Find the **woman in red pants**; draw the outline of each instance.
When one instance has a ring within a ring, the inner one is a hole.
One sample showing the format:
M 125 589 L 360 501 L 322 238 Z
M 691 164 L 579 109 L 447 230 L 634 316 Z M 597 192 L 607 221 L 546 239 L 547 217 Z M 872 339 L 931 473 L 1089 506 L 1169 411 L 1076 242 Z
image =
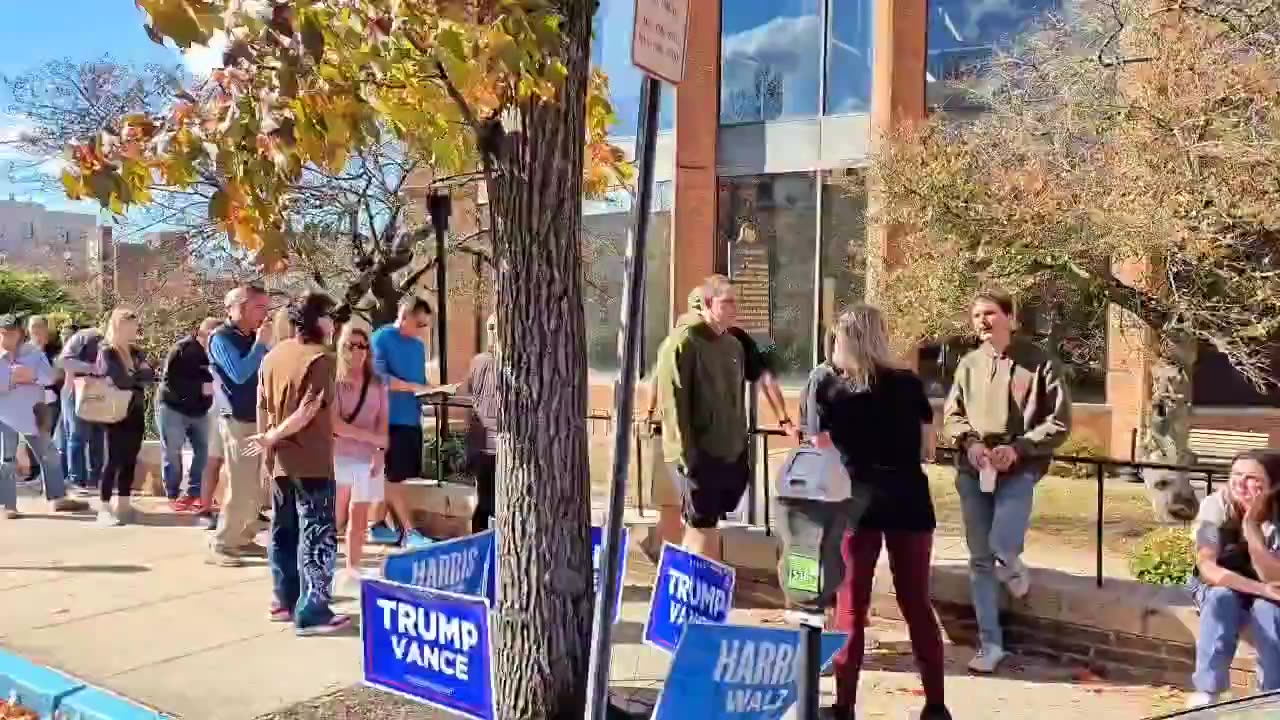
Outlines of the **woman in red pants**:
M 864 649 L 864 637 L 875 570 L 882 546 L 887 548 L 898 601 L 908 627 L 914 653 L 922 678 L 926 701 L 920 720 L 951 720 L 944 700 L 944 655 L 941 633 L 930 602 L 930 564 L 935 517 L 927 478 L 920 464 L 930 447 L 932 410 L 920 380 L 913 372 L 897 367 L 889 350 L 887 326 L 879 309 L 861 304 L 845 312 L 836 322 L 833 364 L 838 372 L 820 385 L 815 393 L 820 431 L 814 442 L 837 447 L 852 478 L 872 487 L 870 504 L 855 529 L 846 534 L 842 549 L 847 573 L 837 598 L 837 628 L 851 633 L 848 644 L 836 658 L 837 700 L 834 718 L 853 718 Z

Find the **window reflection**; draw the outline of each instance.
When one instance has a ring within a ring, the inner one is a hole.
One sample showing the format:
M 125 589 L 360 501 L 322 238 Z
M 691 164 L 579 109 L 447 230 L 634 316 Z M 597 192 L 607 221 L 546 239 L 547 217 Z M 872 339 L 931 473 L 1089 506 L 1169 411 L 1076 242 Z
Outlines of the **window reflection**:
M 722 5 L 722 56 L 721 121 L 726 124 L 755 122 L 800 117 L 815 117 L 818 113 L 819 78 L 824 31 L 819 0 L 723 0 Z
M 866 242 L 867 238 L 866 217 L 867 203 L 865 171 L 859 169 L 849 169 L 823 179 L 822 230 L 822 283 L 819 308 L 821 326 L 825 327 L 835 320 L 847 307 L 865 300 L 866 256 Z
M 927 84 L 927 101 L 931 106 L 952 108 L 972 106 L 973 102 L 969 94 L 975 87 L 975 80 L 988 65 L 995 46 L 1007 46 L 1021 33 L 1029 29 L 1047 13 L 1060 11 L 1063 0 L 929 0 Z
M 802 384 L 812 367 L 813 291 L 816 202 L 814 175 L 806 173 L 720 178 L 718 235 L 721 246 L 727 248 L 728 273 L 734 280 L 738 296 L 739 325 L 753 335 L 770 337 L 776 345 L 777 361 L 782 381 L 790 385 Z
M 610 81 L 610 96 L 618 121 L 611 130 L 611 135 L 623 137 L 635 136 L 638 132 L 639 97 L 642 72 L 633 65 L 631 58 L 631 45 L 634 16 L 634 0 L 601 0 L 593 21 L 593 36 L 591 50 L 592 66 L 603 69 Z M 662 98 L 659 122 L 659 131 L 668 131 L 674 129 L 675 97 L 666 83 L 662 83 Z
M 844 114 L 866 112 L 870 109 L 872 85 L 872 51 L 874 0 L 844 0 L 831 4 L 830 33 L 827 75 L 827 114 Z

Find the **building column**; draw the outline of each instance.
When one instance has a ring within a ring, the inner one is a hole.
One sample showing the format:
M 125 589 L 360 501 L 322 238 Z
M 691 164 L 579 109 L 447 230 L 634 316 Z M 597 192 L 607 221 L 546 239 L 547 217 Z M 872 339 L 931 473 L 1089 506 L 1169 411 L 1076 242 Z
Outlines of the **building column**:
M 676 90 L 675 197 L 672 215 L 671 260 L 671 289 L 669 304 L 672 320 L 685 312 L 688 292 L 715 271 L 717 206 L 717 149 L 720 83 L 720 1 L 690 2 L 686 52 L 686 77 Z M 654 312 L 661 306 L 652 301 L 649 306 Z
M 1108 307 L 1106 345 L 1106 399 L 1111 411 L 1111 427 L 1106 450 L 1110 457 L 1128 458 L 1134 431 L 1138 431 L 1140 441 L 1150 399 L 1151 375 L 1156 339 L 1152 330 L 1144 323 L 1127 311 L 1114 304 Z M 1147 267 L 1145 263 L 1124 262 L 1115 264 L 1113 271 L 1119 280 L 1126 283 L 1142 283 Z

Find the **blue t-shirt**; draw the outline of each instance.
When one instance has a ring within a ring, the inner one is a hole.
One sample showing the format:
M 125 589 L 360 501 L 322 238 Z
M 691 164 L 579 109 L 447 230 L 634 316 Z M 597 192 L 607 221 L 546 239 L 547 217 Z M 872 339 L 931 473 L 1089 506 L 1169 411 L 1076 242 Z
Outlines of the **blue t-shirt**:
M 376 373 L 385 378 L 395 378 L 406 382 L 426 384 L 426 360 L 427 350 L 425 342 L 417 338 L 404 336 L 394 325 L 386 325 L 373 334 L 371 342 Z M 421 423 L 420 403 L 413 392 L 390 392 L 388 419 L 390 425 L 418 427 Z

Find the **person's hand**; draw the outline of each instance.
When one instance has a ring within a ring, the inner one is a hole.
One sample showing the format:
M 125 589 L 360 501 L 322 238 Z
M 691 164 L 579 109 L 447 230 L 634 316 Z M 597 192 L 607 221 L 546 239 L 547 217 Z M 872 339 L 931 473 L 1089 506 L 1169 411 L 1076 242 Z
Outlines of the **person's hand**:
M 781 429 L 787 436 L 797 440 L 799 439 L 799 430 L 790 418 L 784 418 L 779 424 Z
M 983 443 L 975 440 L 969 443 L 966 449 L 966 455 L 971 466 L 976 469 L 980 469 L 991 459 L 991 453 Z
M 1006 445 L 1001 445 L 991 450 L 989 457 L 991 462 L 997 471 L 1002 472 L 1006 472 L 1015 465 L 1018 459 L 1018 453 L 1012 446 Z
M 1273 583 L 1262 583 L 1259 596 L 1274 603 L 1280 604 L 1280 583 Z
M 255 434 L 248 438 L 246 447 L 244 451 L 245 456 L 250 457 L 267 457 L 279 441 L 272 431 L 268 430 L 267 432 Z
M 834 444 L 828 432 L 819 432 L 813 436 L 813 444 L 815 448 L 822 449 L 834 448 Z
M 24 366 L 14 366 L 10 371 L 11 384 L 17 385 L 34 384 L 36 377 L 35 372 L 31 368 Z
M 269 323 L 264 322 L 258 329 L 256 333 L 256 343 L 268 347 L 272 345 L 273 339 L 273 335 L 271 327 Z
M 203 395 L 207 397 L 211 397 L 214 393 L 214 387 L 213 383 L 204 383 L 202 387 L 202 391 Z
M 1246 512 L 1245 519 L 1250 522 L 1257 524 L 1274 520 L 1272 516 L 1279 488 L 1260 494 L 1250 503 Z

